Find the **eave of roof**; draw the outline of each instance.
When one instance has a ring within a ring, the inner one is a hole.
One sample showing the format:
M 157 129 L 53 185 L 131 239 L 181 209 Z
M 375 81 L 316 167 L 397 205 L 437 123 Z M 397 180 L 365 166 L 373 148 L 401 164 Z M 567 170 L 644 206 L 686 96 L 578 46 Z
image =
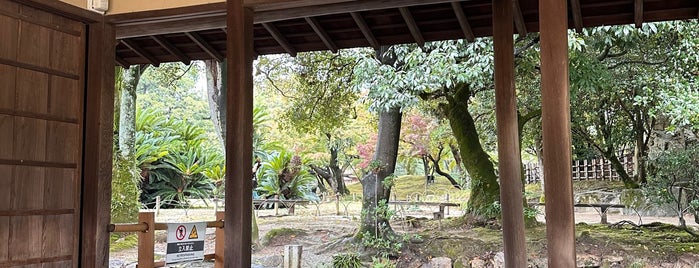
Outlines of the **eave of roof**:
M 488 36 L 492 35 L 492 8 L 490 0 L 467 0 L 454 2 L 447 0 L 363 0 L 349 1 L 335 0 L 340 2 L 300 7 L 291 5 L 289 1 L 284 2 L 285 6 L 265 5 L 254 8 L 254 48 L 258 55 L 349 48 L 456 39 Z M 226 53 L 225 8 L 224 2 L 206 5 L 144 13 L 127 14 L 108 16 L 108 20 L 117 25 L 117 37 L 120 41 L 117 47 L 117 60 L 120 65 L 144 64 L 177 61 L 188 62 L 192 60 L 211 59 L 220 60 Z M 670 20 L 696 19 L 699 13 L 699 0 L 570 0 L 569 11 L 569 28 L 576 29 L 605 25 L 632 24 Z M 537 0 L 515 0 L 514 33 L 538 32 L 539 9 Z

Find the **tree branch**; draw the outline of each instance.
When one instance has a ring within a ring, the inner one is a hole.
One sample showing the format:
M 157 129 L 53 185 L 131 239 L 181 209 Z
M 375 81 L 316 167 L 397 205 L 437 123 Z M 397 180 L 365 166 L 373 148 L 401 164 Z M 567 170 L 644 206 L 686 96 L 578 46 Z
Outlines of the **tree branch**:
M 461 187 L 457 181 L 449 174 L 441 170 L 439 162 L 440 158 L 441 160 L 441 155 L 443 150 L 443 146 L 439 146 L 438 159 L 433 158 L 431 154 L 426 155 L 433 163 L 435 170 L 438 174 L 443 176 L 449 180 L 453 187 L 458 188 L 456 189 L 461 189 Z

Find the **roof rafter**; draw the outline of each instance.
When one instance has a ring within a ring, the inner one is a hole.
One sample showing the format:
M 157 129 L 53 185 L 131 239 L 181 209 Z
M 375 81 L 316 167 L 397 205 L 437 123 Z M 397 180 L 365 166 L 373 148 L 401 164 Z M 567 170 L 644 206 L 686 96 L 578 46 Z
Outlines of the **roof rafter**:
M 147 52 L 142 48 L 134 43 L 128 40 L 120 40 L 121 43 L 134 52 L 138 55 L 144 58 L 151 64 L 156 67 L 160 65 L 158 60 Z
M 372 48 L 377 49 L 381 48 L 372 31 L 371 30 L 363 17 L 360 13 L 354 12 L 350 13 L 353 19 L 360 29 L 366 39 Z
M 528 33 L 526 26 L 520 6 L 519 0 L 513 0 L 513 15 L 515 24 L 517 31 L 520 36 L 526 36 Z
M 131 64 L 126 61 L 120 57 L 116 56 L 115 59 L 115 60 L 122 68 L 127 69 L 129 68 Z
M 644 9 L 643 4 L 644 6 L 644 1 L 642 0 L 635 0 L 634 11 L 634 17 L 635 27 L 639 28 L 642 26 L 644 19 Z
M 472 42 L 476 41 L 475 40 L 475 36 L 470 25 L 462 7 L 460 3 L 461 2 L 452 2 L 451 4 L 452 8 L 454 11 L 461 28 L 467 41 Z
M 417 44 L 422 47 L 425 43 L 425 40 L 410 11 L 409 8 L 405 7 L 400 7 L 399 10 L 411 33 Z
M 151 40 L 152 39 L 166 50 L 171 54 L 177 57 L 180 61 L 186 65 L 189 65 L 191 62 L 191 60 L 175 46 L 164 38 L 160 36 L 151 36 Z
M 327 33 L 318 22 L 315 18 L 310 17 L 306 17 L 305 19 L 307 23 L 311 26 L 316 33 L 327 47 L 330 50 L 334 53 L 338 52 L 338 48 L 337 46 L 330 37 Z
M 263 26 L 272 36 L 284 49 L 287 53 L 294 57 L 298 54 L 296 50 L 289 42 L 279 30 L 271 23 L 262 23 Z
M 196 43 L 198 47 L 215 59 L 220 62 L 222 62 L 225 58 L 221 53 L 216 50 L 197 33 L 195 32 L 185 32 L 185 35 L 189 37 L 190 39 Z
M 583 21 L 582 11 L 581 7 L 580 0 L 572 0 L 570 1 L 571 5 L 571 10 L 573 18 L 574 25 L 576 32 L 581 33 L 584 26 Z

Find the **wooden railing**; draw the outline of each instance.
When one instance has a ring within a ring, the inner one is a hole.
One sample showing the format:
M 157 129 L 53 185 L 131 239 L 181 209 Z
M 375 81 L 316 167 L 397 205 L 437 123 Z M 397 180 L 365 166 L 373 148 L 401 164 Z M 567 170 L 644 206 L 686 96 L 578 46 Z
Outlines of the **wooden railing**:
M 607 180 L 611 181 L 620 180 L 620 177 L 609 161 L 603 158 L 598 159 L 580 160 L 572 162 L 572 178 L 577 181 L 588 180 Z M 540 182 L 543 172 L 538 164 L 534 163 L 529 163 L 524 165 L 525 173 L 525 179 L 528 184 Z M 634 176 L 634 165 L 633 156 L 629 154 L 619 157 L 619 160 L 626 171 L 630 176 Z
M 143 268 L 165 267 L 165 261 L 155 261 L 155 230 L 167 230 L 167 223 L 155 223 L 155 212 L 140 212 L 138 218 L 138 223 L 128 224 L 110 224 L 108 228 L 109 232 L 121 233 L 132 232 L 138 233 L 138 259 L 137 268 Z M 205 260 L 214 260 L 214 268 L 223 268 L 224 250 L 224 212 L 216 212 L 216 221 L 207 222 L 207 228 L 216 228 L 215 253 L 205 255 Z

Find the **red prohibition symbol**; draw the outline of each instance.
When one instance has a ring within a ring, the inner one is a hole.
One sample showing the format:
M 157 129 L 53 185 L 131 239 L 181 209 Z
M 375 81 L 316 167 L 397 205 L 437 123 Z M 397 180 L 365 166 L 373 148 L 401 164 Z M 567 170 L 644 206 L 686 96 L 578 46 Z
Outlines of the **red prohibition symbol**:
M 185 238 L 186 232 L 186 227 L 183 225 L 179 225 L 176 230 L 176 236 L 177 240 L 183 240 Z

